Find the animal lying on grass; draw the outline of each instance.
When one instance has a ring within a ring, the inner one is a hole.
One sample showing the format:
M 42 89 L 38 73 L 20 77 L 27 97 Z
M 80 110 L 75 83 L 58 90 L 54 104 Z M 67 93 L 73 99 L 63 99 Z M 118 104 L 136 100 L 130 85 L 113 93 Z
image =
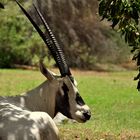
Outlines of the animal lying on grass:
M 66 116 L 79 122 L 85 122 L 90 119 L 91 115 L 89 107 L 85 103 L 81 97 L 76 86 L 76 82 L 70 71 L 70 70 L 67 64 L 62 50 L 58 44 L 48 25 L 38 8 L 34 6 L 36 11 L 44 26 L 46 30 L 47 35 L 43 33 L 39 27 L 25 10 L 17 1 L 17 3 L 23 12 L 27 17 L 30 21 L 41 37 L 50 51 L 55 60 L 58 67 L 60 71 L 61 76 L 57 76 L 47 69 L 45 67 L 41 60 L 40 63 L 40 71 L 48 79 L 37 87 L 25 93 L 24 95 L 12 97 L 0 97 L 0 139 L 3 140 L 59 140 L 58 130 L 55 124 L 52 119 L 59 112 Z

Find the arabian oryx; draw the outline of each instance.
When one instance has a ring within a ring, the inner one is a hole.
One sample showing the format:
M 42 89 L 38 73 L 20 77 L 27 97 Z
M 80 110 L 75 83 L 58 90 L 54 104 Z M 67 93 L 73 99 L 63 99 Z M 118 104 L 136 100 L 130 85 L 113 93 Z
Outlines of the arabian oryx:
M 53 121 L 53 119 L 58 112 L 60 112 L 64 115 L 79 122 L 85 122 L 90 119 L 91 115 L 89 107 L 86 105 L 80 95 L 76 86 L 76 83 L 65 60 L 64 54 L 63 53 L 47 23 L 44 19 L 39 9 L 35 6 L 34 7 L 38 16 L 41 20 L 45 28 L 46 32 L 47 33 L 43 33 L 39 27 L 31 17 L 19 3 L 17 3 L 23 12 L 30 21 L 41 37 L 50 51 L 55 60 L 60 71 L 61 76 L 57 76 L 47 69 L 45 68 L 44 64 L 40 61 L 40 71 L 48 79 L 37 87 L 31 90 L 20 96 L 10 97 L 0 97 L 0 140 L 59 140 L 58 131 L 57 127 Z

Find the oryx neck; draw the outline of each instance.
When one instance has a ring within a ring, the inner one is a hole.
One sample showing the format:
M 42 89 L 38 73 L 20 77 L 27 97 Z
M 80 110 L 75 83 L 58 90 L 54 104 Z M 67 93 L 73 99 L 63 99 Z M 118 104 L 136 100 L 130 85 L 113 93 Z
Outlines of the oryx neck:
M 55 112 L 55 102 L 56 94 L 58 89 L 58 85 L 55 83 L 56 84 L 51 84 L 51 82 L 46 81 L 44 82 L 40 85 L 32 90 L 29 91 L 25 93 L 24 100 L 25 98 L 25 107 L 32 111 L 42 111 L 47 112 L 53 119 Z

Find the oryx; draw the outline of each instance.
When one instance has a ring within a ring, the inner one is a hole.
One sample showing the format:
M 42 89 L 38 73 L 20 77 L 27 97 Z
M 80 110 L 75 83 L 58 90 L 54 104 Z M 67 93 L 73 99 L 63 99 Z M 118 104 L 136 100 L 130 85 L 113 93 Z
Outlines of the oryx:
M 58 132 L 57 128 L 52 119 L 59 112 L 66 116 L 79 122 L 85 122 L 90 119 L 91 115 L 89 107 L 85 103 L 81 97 L 76 86 L 76 82 L 70 71 L 65 59 L 63 52 L 56 40 L 51 30 L 42 15 L 38 8 L 34 6 L 36 11 L 44 26 L 46 30 L 47 34 L 43 33 L 39 27 L 31 17 L 21 5 L 16 1 L 19 6 L 23 12 L 30 21 L 41 37 L 50 51 L 55 60 L 60 71 L 61 76 L 57 76 L 46 68 L 45 67 L 41 60 L 40 63 L 40 70 L 43 75 L 47 78 L 47 80 L 35 88 L 27 92 L 20 96 L 10 97 L 1 97 L 0 100 L 0 140 L 54 140 L 58 140 Z

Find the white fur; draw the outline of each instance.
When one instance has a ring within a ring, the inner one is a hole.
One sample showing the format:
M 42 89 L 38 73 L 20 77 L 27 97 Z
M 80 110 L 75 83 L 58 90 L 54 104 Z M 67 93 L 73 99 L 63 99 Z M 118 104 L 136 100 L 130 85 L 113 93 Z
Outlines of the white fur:
M 55 124 L 52 119 L 47 113 L 43 112 L 32 112 L 21 108 L 7 102 L 7 101 L 4 101 L 0 102 L 0 139 L 3 140 L 58 140 L 58 130 Z
M 0 97 L 0 140 L 59 140 L 58 131 L 57 127 L 52 119 L 54 117 L 55 105 L 55 96 L 56 92 L 59 88 L 59 84 L 55 81 L 49 82 L 51 81 L 46 81 L 36 88 L 28 92 L 21 96 L 9 97 Z

